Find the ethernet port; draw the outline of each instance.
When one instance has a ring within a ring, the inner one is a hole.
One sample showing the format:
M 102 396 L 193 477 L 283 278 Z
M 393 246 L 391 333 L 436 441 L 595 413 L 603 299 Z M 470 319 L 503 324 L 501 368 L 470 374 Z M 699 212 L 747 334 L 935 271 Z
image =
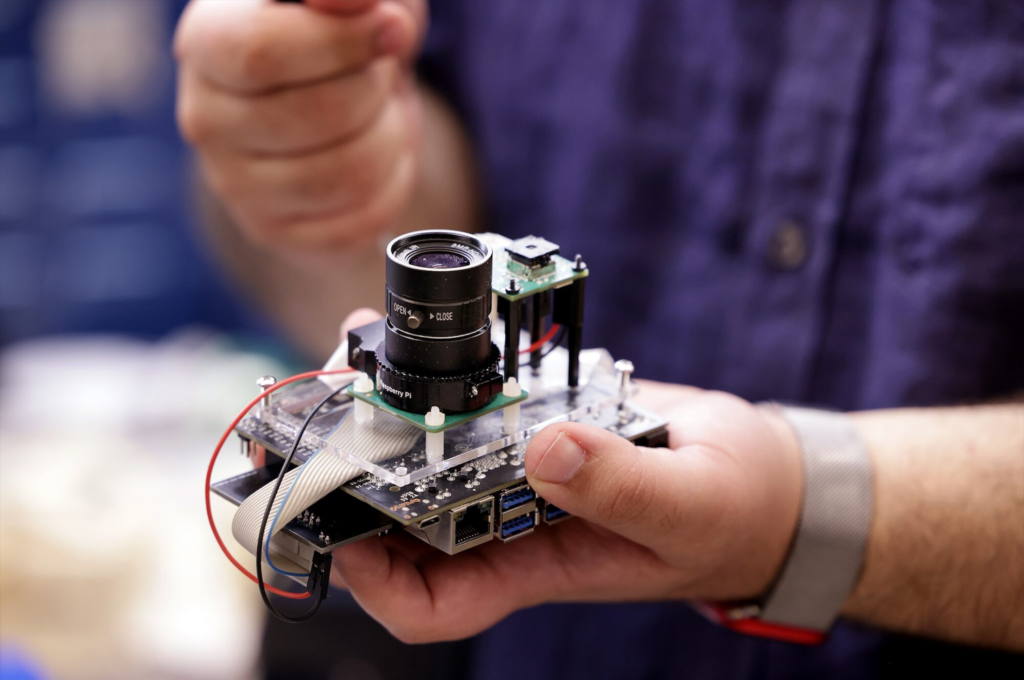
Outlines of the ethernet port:
M 457 552 L 490 540 L 493 530 L 494 508 L 493 498 L 488 496 L 456 509 L 452 510 L 452 519 L 454 523 L 454 538 L 453 553 Z
M 427 543 L 449 554 L 454 554 L 474 547 L 490 540 L 494 537 L 495 498 L 488 495 L 455 508 L 406 526 L 405 530 Z

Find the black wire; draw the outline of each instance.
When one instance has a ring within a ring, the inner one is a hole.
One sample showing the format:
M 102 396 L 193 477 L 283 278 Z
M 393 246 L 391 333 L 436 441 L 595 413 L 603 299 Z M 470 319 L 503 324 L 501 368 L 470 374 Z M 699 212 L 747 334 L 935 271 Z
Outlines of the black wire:
M 331 393 L 318 403 L 309 413 L 300 427 L 293 443 L 281 467 L 262 519 L 258 538 L 257 549 L 256 576 L 261 596 L 268 609 L 279 619 L 287 623 L 297 623 L 311 618 L 319 608 L 323 598 L 314 593 L 315 603 L 309 611 L 297 617 L 290 617 L 282 613 L 275 608 L 270 599 L 264 583 L 262 565 L 264 538 L 274 500 L 278 495 L 282 482 L 298 448 L 305 432 L 312 420 L 322 407 L 348 386 L 344 385 Z M 321 589 L 327 589 L 329 580 L 324 578 L 321 584 Z
M 564 340 L 566 333 L 566 326 L 562 325 L 554 338 L 547 348 L 543 351 L 540 357 L 542 359 L 546 357 L 558 347 L 561 345 Z

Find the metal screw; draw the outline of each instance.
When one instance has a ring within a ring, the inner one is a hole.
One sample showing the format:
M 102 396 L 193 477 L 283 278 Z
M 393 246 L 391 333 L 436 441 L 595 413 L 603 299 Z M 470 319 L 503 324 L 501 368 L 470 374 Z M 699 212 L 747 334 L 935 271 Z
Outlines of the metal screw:
M 479 393 L 478 389 L 475 385 L 470 388 L 470 397 L 473 398 L 477 397 Z
M 585 263 L 582 258 L 582 254 L 576 254 L 574 261 L 573 269 L 579 273 L 587 268 Z
M 515 277 L 509 278 L 509 283 L 506 292 L 509 294 L 517 294 L 520 290 L 518 282 Z
M 351 352 L 351 359 L 354 361 L 358 361 L 362 355 L 362 349 L 356 346 Z
M 319 536 L 317 537 L 322 541 L 323 541 L 325 536 L 323 532 L 320 532 Z
M 264 375 L 257 379 L 257 384 L 261 394 L 278 383 L 276 377 L 269 375 Z M 261 406 L 267 408 L 271 407 L 272 395 L 266 395 L 261 402 Z
M 323 540 L 325 544 L 329 544 L 331 541 L 330 537 L 329 536 L 325 536 Z
M 624 402 L 629 396 L 631 375 L 634 371 L 634 366 L 632 362 L 623 358 L 615 362 L 614 367 L 618 376 L 620 395 Z

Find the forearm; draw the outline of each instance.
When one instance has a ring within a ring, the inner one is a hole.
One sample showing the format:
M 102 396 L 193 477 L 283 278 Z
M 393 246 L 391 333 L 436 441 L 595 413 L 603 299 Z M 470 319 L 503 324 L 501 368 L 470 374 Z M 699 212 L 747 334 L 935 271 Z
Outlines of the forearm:
M 1024 649 L 1024 404 L 867 412 L 852 416 L 872 456 L 875 470 L 876 506 L 862 574 L 844 609 L 845 616 L 879 627 L 979 645 Z
M 201 186 L 203 225 L 211 247 L 242 287 L 306 354 L 317 359 L 327 357 L 336 345 L 338 323 L 352 310 L 359 307 L 379 307 L 382 303 L 383 275 L 383 249 L 379 243 L 394 234 L 429 228 L 442 228 L 473 231 L 478 227 L 479 201 L 471 149 L 460 123 L 445 103 L 424 88 L 421 92 L 422 112 L 421 149 L 416 187 L 408 207 L 387 232 L 361 246 L 318 256 L 271 252 L 248 241 L 207 187 Z

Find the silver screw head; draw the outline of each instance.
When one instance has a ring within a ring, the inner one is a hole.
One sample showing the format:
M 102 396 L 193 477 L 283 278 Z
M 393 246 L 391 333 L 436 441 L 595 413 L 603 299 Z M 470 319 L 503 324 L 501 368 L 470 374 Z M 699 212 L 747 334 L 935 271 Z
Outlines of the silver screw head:
M 614 367 L 617 372 L 621 374 L 625 374 L 627 376 L 631 376 L 635 369 L 633 364 L 631 361 L 624 359 L 620 359 L 615 362 Z
M 576 254 L 573 265 L 573 269 L 578 272 L 587 269 L 586 264 L 583 260 L 581 254 Z
M 261 394 L 278 383 L 275 376 L 266 375 L 261 377 L 256 381 Z M 271 406 L 273 395 L 267 394 L 261 401 L 261 408 L 265 407 L 268 408 Z

